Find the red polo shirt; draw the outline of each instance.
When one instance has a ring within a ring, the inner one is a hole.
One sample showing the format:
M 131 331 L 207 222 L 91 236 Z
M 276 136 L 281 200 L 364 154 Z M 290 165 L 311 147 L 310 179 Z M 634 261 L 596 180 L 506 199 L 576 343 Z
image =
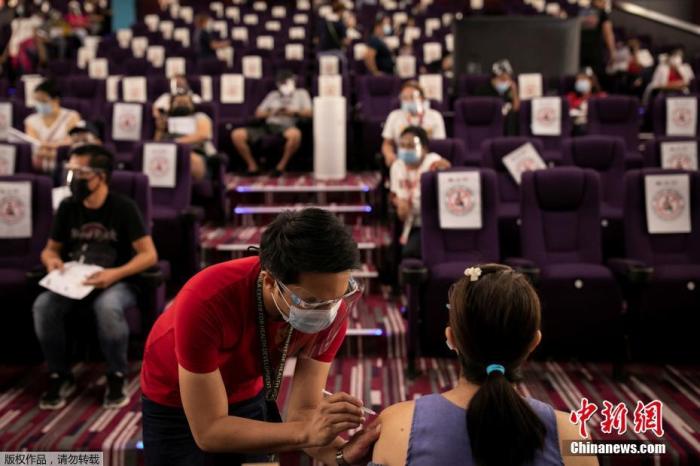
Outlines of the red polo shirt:
M 222 263 L 208 267 L 193 277 L 181 290 L 172 305 L 156 321 L 147 339 L 141 374 L 141 386 L 144 395 L 154 402 L 168 406 L 181 407 L 178 377 L 178 364 L 193 373 L 207 373 L 219 369 L 225 385 L 229 404 L 252 398 L 263 388 L 262 367 L 257 321 L 256 282 L 261 267 L 257 256 Z M 331 362 L 345 337 L 347 326 L 346 320 L 338 331 L 333 326 L 318 335 L 318 339 L 295 331 L 292 336 L 289 354 L 294 355 L 314 341 L 331 340 L 328 346 L 312 357 L 318 361 Z M 280 330 L 286 326 L 286 322 L 272 322 L 268 320 L 266 324 L 271 358 L 276 369 L 280 355 L 278 351 L 283 339 Z M 339 312 L 339 317 L 346 312 Z M 333 337 L 330 332 L 337 332 Z

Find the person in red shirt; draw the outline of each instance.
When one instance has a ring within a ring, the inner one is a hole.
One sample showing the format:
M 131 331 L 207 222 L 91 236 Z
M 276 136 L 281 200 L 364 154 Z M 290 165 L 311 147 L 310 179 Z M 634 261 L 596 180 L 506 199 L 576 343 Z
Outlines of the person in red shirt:
M 172 305 L 157 319 L 146 342 L 141 377 L 143 396 L 143 439 L 147 466 L 223 464 L 229 465 L 269 461 L 268 454 L 301 449 L 327 464 L 354 464 L 364 459 L 378 435 L 378 426 L 372 425 L 362 430 L 347 443 L 337 434 L 359 427 L 364 421 L 361 401 L 342 392 L 324 399 L 323 392 L 331 363 L 345 336 L 348 312 L 362 292 L 350 272 L 358 266 L 358 248 L 347 229 L 334 215 L 321 209 L 310 208 L 281 214 L 267 228 L 262 237 L 259 255 L 225 262 L 204 269 L 185 284 Z M 297 357 L 285 422 L 281 420 L 275 403 L 287 355 Z

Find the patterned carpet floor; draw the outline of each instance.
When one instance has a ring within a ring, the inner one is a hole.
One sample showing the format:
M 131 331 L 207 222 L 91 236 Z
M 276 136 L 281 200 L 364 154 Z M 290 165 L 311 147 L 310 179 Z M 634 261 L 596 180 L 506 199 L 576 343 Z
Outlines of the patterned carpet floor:
M 142 465 L 140 395 L 138 379 L 139 363 L 134 362 L 128 389 L 132 402 L 121 410 L 103 410 L 100 403 L 105 381 L 99 364 L 81 364 L 74 367 L 79 389 L 71 398 L 67 407 L 58 413 L 38 410 L 37 402 L 46 382 L 42 367 L 0 368 L 0 451 L 28 450 L 32 451 L 79 450 L 104 452 L 106 465 Z M 528 364 L 519 388 L 523 393 L 549 403 L 559 409 L 567 411 L 580 407 L 580 400 L 584 395 L 592 402 L 600 404 L 604 399 L 616 403 L 622 401 L 630 408 L 629 425 L 637 399 L 646 403 L 654 399 L 662 400 L 665 436 L 660 440 L 667 444 L 667 454 L 656 458 L 617 456 L 601 458 L 601 465 L 653 464 L 664 465 L 700 465 L 700 369 L 674 366 L 630 366 L 625 382 L 613 381 L 610 366 L 593 364 L 532 362 Z M 455 360 L 423 359 L 418 363 L 423 375 L 412 381 L 404 376 L 405 360 L 398 358 L 355 358 L 343 357 L 333 364 L 327 387 L 331 391 L 346 391 L 361 398 L 378 410 L 398 401 L 448 389 L 457 380 L 458 368 Z M 280 394 L 280 402 L 283 406 L 295 362 L 291 359 L 285 371 L 285 383 Z M 283 459 L 282 465 L 310 464 L 308 460 L 292 457 Z M 600 418 L 598 411 L 588 428 L 598 437 Z M 629 429 L 624 438 L 631 440 L 643 440 Z M 654 440 L 653 434 L 647 434 L 649 439 Z

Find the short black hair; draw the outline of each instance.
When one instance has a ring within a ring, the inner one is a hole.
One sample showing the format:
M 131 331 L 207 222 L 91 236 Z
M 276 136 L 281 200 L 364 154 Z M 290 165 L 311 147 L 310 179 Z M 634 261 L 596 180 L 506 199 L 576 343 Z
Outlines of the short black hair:
M 295 77 L 294 73 L 291 70 L 287 69 L 281 69 L 276 73 L 275 82 L 275 83 L 279 84 L 284 82 Z
M 359 267 L 359 253 L 357 245 L 345 225 L 331 212 L 316 208 L 307 208 L 300 211 L 281 213 L 272 221 L 262 235 L 260 250 L 260 259 L 262 268 L 267 271 L 275 278 L 286 284 L 298 283 L 300 273 L 338 273 Z
M 44 80 L 39 84 L 35 87 L 34 92 L 42 92 L 48 95 L 52 99 L 56 99 L 61 97 L 60 91 L 59 91 L 57 86 L 54 81 L 50 80 Z
M 89 167 L 100 170 L 104 172 L 106 181 L 109 182 L 114 168 L 114 156 L 111 151 L 103 146 L 95 144 L 86 144 L 75 147 L 70 151 L 69 156 L 76 156 L 81 157 L 86 156 L 90 156 Z
M 425 129 L 419 126 L 408 126 L 401 132 L 400 137 L 402 137 L 406 134 L 411 134 L 419 138 L 420 142 L 423 147 L 427 148 L 429 142 L 429 138 L 427 133 Z

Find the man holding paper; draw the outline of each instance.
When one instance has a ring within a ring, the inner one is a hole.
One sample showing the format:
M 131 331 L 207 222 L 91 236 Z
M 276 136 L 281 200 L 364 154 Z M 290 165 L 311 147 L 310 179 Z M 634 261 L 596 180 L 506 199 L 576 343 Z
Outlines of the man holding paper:
M 104 146 L 84 145 L 73 149 L 66 167 L 71 195 L 61 203 L 54 217 L 50 238 L 41 255 L 41 260 L 49 273 L 64 270 L 64 263 L 99 266 L 100 270 L 84 278 L 83 282 L 63 283 L 66 292 L 62 295 L 50 290 L 39 295 L 33 306 L 34 326 L 48 364 L 50 376 L 49 389 L 41 396 L 39 408 L 54 410 L 65 407 L 67 397 L 77 388 L 69 367 L 66 347 L 65 316 L 84 302 L 67 297 L 77 295 L 70 292 L 85 285 L 97 289 L 86 297 L 95 315 L 98 336 L 108 367 L 106 391 L 103 404 L 105 408 L 117 408 L 127 405 L 129 400 L 124 390 L 127 367 L 128 326 L 124 314 L 125 310 L 136 303 L 136 286 L 130 278 L 157 263 L 157 254 L 141 214 L 133 201 L 109 190 L 109 182 L 113 165 L 113 156 Z

